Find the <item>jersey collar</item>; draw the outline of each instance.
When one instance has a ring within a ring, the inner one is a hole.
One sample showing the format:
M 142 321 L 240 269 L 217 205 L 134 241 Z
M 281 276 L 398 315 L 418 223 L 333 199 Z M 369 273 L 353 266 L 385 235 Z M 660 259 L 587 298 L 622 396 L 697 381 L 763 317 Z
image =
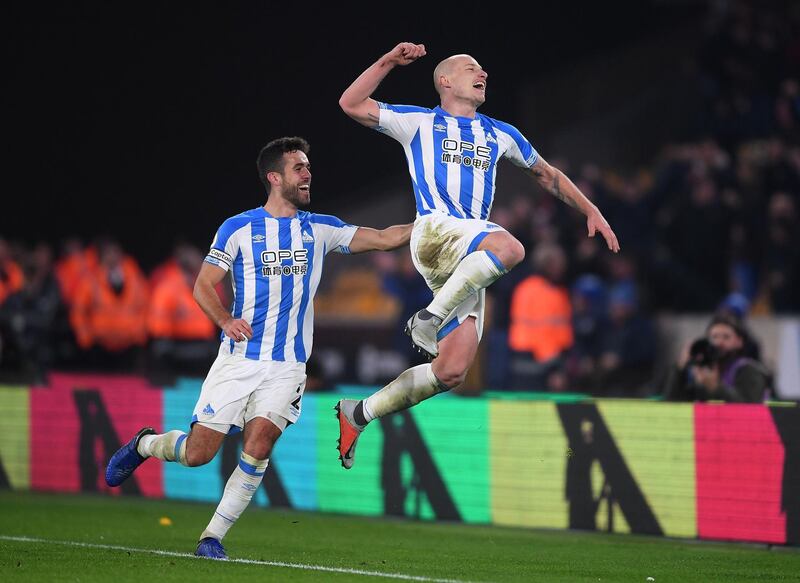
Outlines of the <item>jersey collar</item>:
M 261 206 L 257 207 L 251 211 L 256 218 L 272 218 L 277 220 L 284 219 L 298 219 L 302 220 L 305 215 L 308 214 L 306 211 L 297 210 L 295 215 L 291 217 L 275 217 L 272 215 Z
M 441 115 L 453 118 L 457 120 L 462 120 L 471 123 L 478 120 L 480 114 L 476 112 L 475 118 L 464 117 L 462 116 L 458 116 L 451 114 L 445 110 L 440 106 L 435 106 L 433 111 Z

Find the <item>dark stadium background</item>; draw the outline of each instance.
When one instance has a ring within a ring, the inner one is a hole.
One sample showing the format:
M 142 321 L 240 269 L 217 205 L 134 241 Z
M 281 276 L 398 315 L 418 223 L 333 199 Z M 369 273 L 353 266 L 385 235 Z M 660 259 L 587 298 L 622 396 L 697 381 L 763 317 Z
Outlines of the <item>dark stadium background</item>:
M 112 235 L 148 269 L 167 256 L 175 239 L 182 237 L 204 248 L 224 217 L 261 204 L 264 196 L 254 170 L 255 155 L 267 140 L 286 134 L 304 136 L 312 143 L 314 210 L 346 216 L 365 199 L 380 197 L 387 177 L 397 184 L 407 184 L 404 158 L 393 141 L 376 137 L 347 118 L 336 105 L 340 93 L 362 70 L 399 41 L 425 42 L 429 54 L 421 63 L 393 72 L 377 94 L 398 103 L 436 104 L 430 74 L 437 61 L 456 52 L 471 52 L 490 74 L 488 100 L 481 112 L 517 123 L 545 156 L 557 153 L 547 149 L 553 132 L 546 120 L 569 118 L 569 103 L 522 118 L 519 87 L 535 82 L 545 91 L 547 80 L 589 59 L 703 20 L 705 2 L 648 0 L 605 3 L 579 2 L 535 3 L 459 2 L 457 8 L 413 3 L 293 3 L 249 2 L 209 5 L 202 3 L 84 3 L 49 6 L 17 2 L 4 10 L 6 181 L 0 225 L 3 237 L 27 243 L 45 241 L 56 245 L 66 236 Z M 577 102 L 585 89 L 576 75 L 574 91 Z M 413 218 L 412 197 L 408 195 L 406 220 Z M 612 73 L 614 61 L 603 63 Z M 640 128 L 645 140 L 650 127 Z

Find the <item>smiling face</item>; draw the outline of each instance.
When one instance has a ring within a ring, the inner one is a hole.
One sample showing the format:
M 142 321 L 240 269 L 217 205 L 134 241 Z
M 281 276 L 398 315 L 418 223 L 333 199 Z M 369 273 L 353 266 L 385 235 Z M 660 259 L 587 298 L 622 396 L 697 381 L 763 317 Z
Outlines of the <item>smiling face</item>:
M 273 187 L 286 201 L 297 207 L 304 207 L 309 205 L 311 196 L 310 185 L 311 180 L 310 163 L 307 156 L 304 152 L 298 150 L 289 152 L 283 153 L 283 168 L 281 172 L 269 172 L 268 178 Z
M 443 100 L 460 102 L 471 106 L 477 109 L 485 100 L 488 75 L 474 58 L 468 55 L 455 55 L 439 63 L 434 72 L 434 80 L 436 88 Z

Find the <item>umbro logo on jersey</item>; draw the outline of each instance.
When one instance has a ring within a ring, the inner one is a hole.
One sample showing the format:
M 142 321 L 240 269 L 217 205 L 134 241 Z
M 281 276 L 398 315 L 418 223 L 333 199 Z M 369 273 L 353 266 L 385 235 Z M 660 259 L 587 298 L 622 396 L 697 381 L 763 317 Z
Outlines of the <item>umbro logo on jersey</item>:
M 433 127 L 434 131 L 445 132 L 447 131 L 447 126 L 443 124 L 434 124 Z
M 302 238 L 302 242 L 314 242 L 314 238 L 313 237 L 310 233 L 304 232 L 303 231 Z
M 257 242 L 261 242 L 265 240 L 266 238 L 265 236 L 261 234 L 257 234 L 252 237 L 252 241 Z
M 209 415 L 213 415 L 215 412 L 210 403 L 206 405 L 206 406 L 202 411 L 203 414 Z

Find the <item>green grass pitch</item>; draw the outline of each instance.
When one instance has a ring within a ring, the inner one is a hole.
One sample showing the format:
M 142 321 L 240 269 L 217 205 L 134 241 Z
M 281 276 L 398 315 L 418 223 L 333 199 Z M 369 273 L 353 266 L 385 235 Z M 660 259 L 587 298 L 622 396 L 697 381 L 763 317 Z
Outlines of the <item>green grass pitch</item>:
M 249 508 L 224 540 L 231 562 L 192 558 L 195 542 L 214 509 L 211 505 L 112 497 L 0 492 L 0 581 L 160 582 L 212 580 L 218 583 L 254 579 L 270 581 L 415 581 L 496 582 L 519 581 L 570 582 L 647 582 L 650 576 L 658 583 L 673 582 L 800 581 L 800 551 L 796 549 L 769 549 L 764 546 L 687 542 L 650 537 L 532 530 L 419 522 Z M 169 517 L 171 525 L 160 525 L 161 517 Z

